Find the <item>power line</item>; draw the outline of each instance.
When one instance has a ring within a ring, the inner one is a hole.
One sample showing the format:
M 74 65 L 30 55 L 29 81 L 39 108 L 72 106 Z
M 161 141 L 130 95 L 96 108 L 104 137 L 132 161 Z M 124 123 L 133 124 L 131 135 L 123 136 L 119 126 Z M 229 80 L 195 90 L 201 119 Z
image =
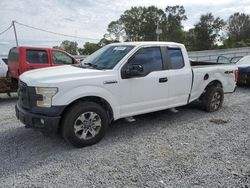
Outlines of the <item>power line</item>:
M 11 24 L 8 28 L 1 32 L 0 31 L 0 35 L 4 34 L 6 32 L 13 27 L 12 26 Z
M 86 40 L 100 40 L 98 39 L 83 37 L 74 36 L 66 34 L 56 32 L 50 31 L 43 29 L 35 27 L 28 25 L 15 21 L 14 22 L 22 26 L 33 29 L 45 32 L 52 34 L 63 36 L 74 38 L 76 38 Z

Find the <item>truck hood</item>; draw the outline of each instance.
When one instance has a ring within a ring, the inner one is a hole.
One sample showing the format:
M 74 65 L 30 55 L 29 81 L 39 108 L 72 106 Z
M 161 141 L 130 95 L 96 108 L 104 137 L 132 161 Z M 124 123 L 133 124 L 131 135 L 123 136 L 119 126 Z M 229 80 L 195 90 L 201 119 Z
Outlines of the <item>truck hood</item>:
M 24 82 L 29 86 L 52 87 L 58 84 L 59 83 L 67 82 L 77 80 L 83 80 L 96 78 L 105 77 L 109 77 L 111 71 L 109 70 L 98 70 L 94 69 L 77 67 L 69 65 L 64 65 L 66 66 L 60 66 L 45 68 L 38 69 L 30 71 L 28 71 L 24 73 L 20 76 L 20 80 Z

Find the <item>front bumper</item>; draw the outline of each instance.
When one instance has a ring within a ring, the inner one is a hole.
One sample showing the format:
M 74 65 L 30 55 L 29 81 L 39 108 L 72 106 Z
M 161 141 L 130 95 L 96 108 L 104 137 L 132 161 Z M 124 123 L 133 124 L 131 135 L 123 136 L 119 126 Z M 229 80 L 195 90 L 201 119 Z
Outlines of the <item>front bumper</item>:
M 24 124 L 26 128 L 31 128 L 38 129 L 44 131 L 55 132 L 58 130 L 61 117 L 62 116 L 54 116 L 52 117 L 44 115 L 36 114 L 28 111 L 22 108 L 17 104 L 15 107 L 16 115 L 17 119 L 18 119 Z

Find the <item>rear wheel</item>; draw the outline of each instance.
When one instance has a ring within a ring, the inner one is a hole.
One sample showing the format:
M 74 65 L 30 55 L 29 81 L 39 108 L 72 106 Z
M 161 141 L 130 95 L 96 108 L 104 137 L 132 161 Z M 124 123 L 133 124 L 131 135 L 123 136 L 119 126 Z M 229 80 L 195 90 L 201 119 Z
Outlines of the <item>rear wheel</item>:
M 219 110 L 221 107 L 223 103 L 224 98 L 224 94 L 223 89 L 219 86 L 209 86 L 206 90 L 205 94 L 202 97 L 201 102 L 202 100 L 202 105 L 205 110 L 209 112 L 213 112 Z
M 98 142 L 104 137 L 106 130 L 108 126 L 108 117 L 106 111 L 99 105 L 93 102 L 80 102 L 70 107 L 70 109 L 65 113 L 65 117 L 63 118 L 62 127 L 62 134 L 65 140 L 66 140 L 72 144 L 76 147 L 83 147 L 87 146 L 92 145 Z

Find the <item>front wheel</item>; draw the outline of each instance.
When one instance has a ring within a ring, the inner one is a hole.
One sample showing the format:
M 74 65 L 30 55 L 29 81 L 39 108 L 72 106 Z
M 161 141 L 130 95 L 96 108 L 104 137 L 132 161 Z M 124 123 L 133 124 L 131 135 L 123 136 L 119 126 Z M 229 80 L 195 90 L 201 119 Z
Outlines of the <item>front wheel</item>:
M 218 86 L 209 86 L 211 87 L 207 88 L 205 93 L 202 97 L 202 104 L 204 108 L 207 112 L 212 112 L 216 111 L 220 109 L 223 103 L 224 97 L 224 93 L 222 88 Z
M 79 102 L 74 105 L 67 110 L 63 119 L 62 124 L 62 135 L 66 141 L 70 142 L 74 146 L 79 148 L 87 146 L 92 145 L 98 142 L 104 137 L 106 130 L 108 126 L 108 117 L 106 111 L 99 105 L 93 102 Z

